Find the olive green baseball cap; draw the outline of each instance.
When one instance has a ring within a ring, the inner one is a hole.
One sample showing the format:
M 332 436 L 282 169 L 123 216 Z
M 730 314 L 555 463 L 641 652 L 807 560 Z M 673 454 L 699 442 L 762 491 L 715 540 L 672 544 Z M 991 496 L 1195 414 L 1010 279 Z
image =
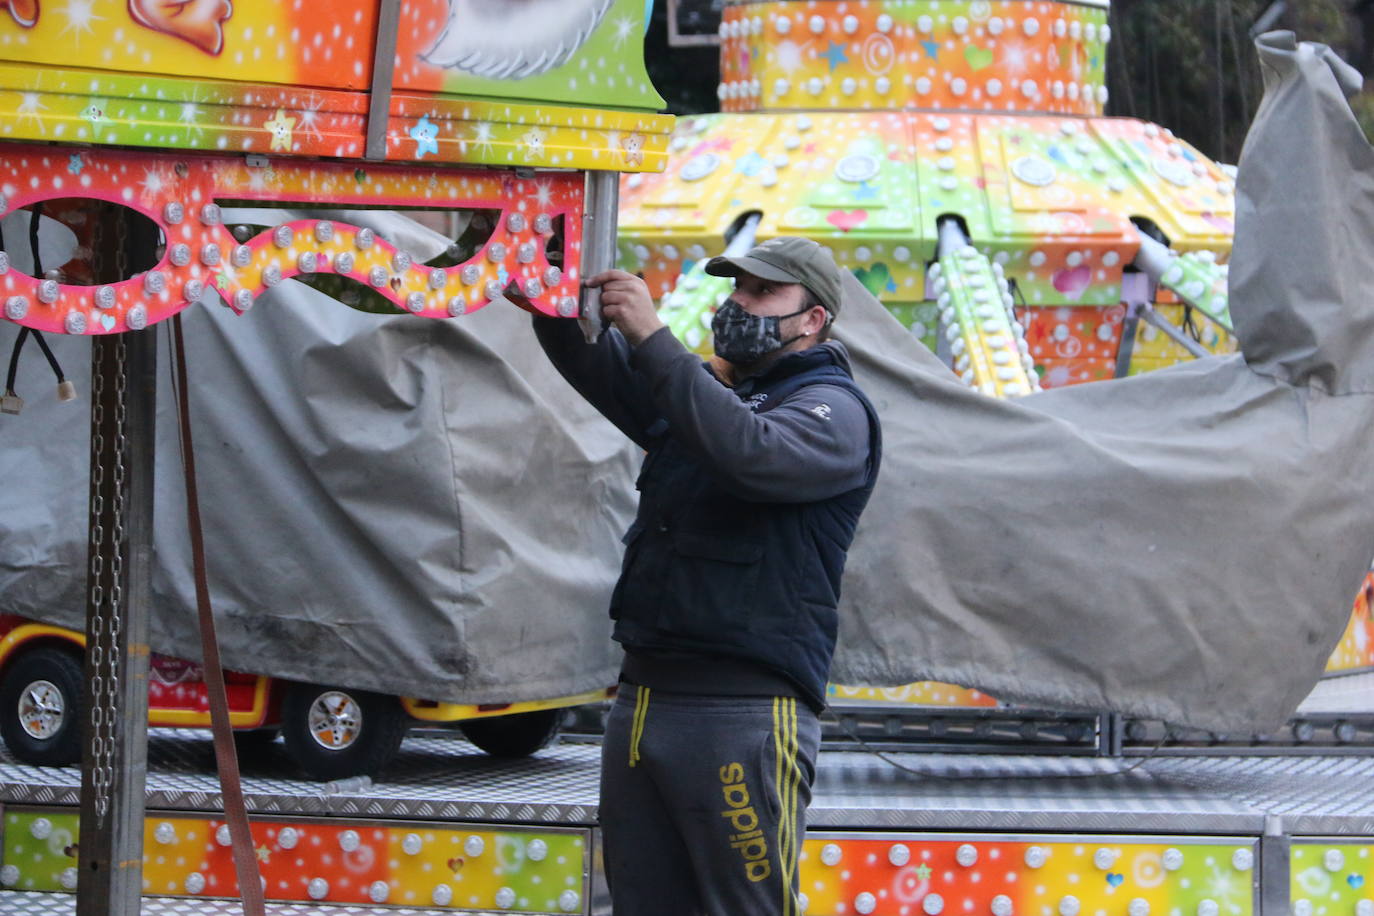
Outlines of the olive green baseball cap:
M 708 262 L 705 268 L 707 274 L 724 277 L 736 277 L 747 274 L 772 282 L 800 284 L 809 290 L 834 318 L 838 316 L 841 299 L 841 274 L 829 250 L 809 239 L 798 237 L 777 237 L 764 242 L 738 257 L 716 256 Z

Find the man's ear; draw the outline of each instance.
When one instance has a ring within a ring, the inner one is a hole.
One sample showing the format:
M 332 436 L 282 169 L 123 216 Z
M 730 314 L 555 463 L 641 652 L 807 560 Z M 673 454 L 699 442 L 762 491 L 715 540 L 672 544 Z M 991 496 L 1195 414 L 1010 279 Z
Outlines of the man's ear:
M 808 335 L 820 333 L 827 325 L 829 318 L 829 313 L 823 306 L 817 305 L 812 308 L 808 313 L 806 317 L 808 326 L 815 325 L 812 330 L 807 331 Z M 819 312 L 819 318 L 817 318 L 817 312 Z

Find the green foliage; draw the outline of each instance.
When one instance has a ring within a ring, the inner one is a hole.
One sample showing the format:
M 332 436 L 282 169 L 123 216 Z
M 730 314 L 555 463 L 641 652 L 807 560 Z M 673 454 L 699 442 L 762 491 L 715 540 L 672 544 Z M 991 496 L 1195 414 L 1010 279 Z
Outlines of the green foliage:
M 1235 162 L 1263 91 L 1258 61 L 1249 32 L 1273 0 L 1117 0 L 1111 13 L 1115 33 L 1109 59 L 1110 113 L 1143 118 L 1166 126 L 1216 160 Z M 1351 12 L 1350 0 L 1288 0 L 1288 9 L 1273 28 L 1292 29 L 1302 39 L 1330 44 L 1348 60 L 1360 62 L 1364 46 L 1360 19 Z M 1354 105 L 1369 118 L 1372 105 L 1362 96 Z

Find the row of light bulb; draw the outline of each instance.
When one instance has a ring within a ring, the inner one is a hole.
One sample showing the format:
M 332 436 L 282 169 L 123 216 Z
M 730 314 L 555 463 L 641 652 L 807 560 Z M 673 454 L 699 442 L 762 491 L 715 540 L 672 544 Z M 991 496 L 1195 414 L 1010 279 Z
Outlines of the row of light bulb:
M 42 305 L 56 305 L 62 293 L 60 280 L 48 277 L 38 283 L 34 298 Z M 16 322 L 26 317 L 31 304 L 30 299 L 22 295 L 13 295 L 4 300 L 5 317 Z M 97 310 L 109 310 L 117 304 L 116 292 L 111 285 L 92 287 L 91 303 Z M 144 294 L 151 296 L 161 295 L 167 288 L 167 277 L 162 271 L 150 270 L 143 275 L 142 283 Z M 86 334 L 89 321 L 84 311 L 72 309 L 63 318 L 63 328 L 66 333 L 74 335 Z M 141 330 L 147 326 L 148 312 L 144 304 L 134 304 L 125 313 L 125 322 L 131 330 Z M 213 202 L 204 204 L 198 211 L 199 221 L 206 226 L 220 225 L 222 218 L 220 207 Z M 179 202 L 169 202 L 163 209 L 163 220 L 170 225 L 179 225 L 186 217 L 185 208 Z M 191 249 L 186 244 L 177 244 L 168 252 L 168 260 L 176 267 L 186 266 L 192 259 Z M 223 252 L 217 245 L 209 244 L 200 249 L 199 258 L 208 267 L 218 266 Z M 197 301 L 204 292 L 204 283 L 193 279 L 184 284 L 183 294 L 187 302 Z M 0 252 L 0 276 L 10 269 L 9 257 Z M 8 202 L 0 196 L 0 212 L 7 208 Z M 235 248 L 235 256 L 239 258 L 239 251 Z
M 167 259 L 173 267 L 184 268 L 195 258 L 206 268 L 216 268 L 224 261 L 239 269 L 250 267 L 255 257 L 254 248 L 241 243 L 231 247 L 227 255 L 218 243 L 207 243 L 194 253 L 188 244 L 178 243 L 168 248 Z M 345 251 L 335 255 L 331 264 L 328 253 L 306 251 L 297 256 L 296 267 L 303 274 L 330 269 L 339 274 L 352 274 L 355 264 L 355 254 Z M 394 274 L 404 273 L 413 266 L 413 257 L 400 249 L 391 256 L 391 270 L 379 265 L 370 269 L 365 281 L 377 289 L 387 288 Z M 551 264 L 540 277 L 528 277 L 518 284 L 520 294 L 535 299 L 562 281 L 561 269 Z M 141 283 L 145 296 L 159 296 L 168 290 L 168 274 L 153 268 L 142 275 Z M 42 305 L 54 305 L 62 296 L 60 280 L 50 277 L 39 281 L 34 297 Z M 4 316 L 16 323 L 27 316 L 31 303 L 29 297 L 14 294 L 4 300 Z M 114 286 L 104 285 L 91 288 L 91 303 L 98 310 L 109 310 L 118 303 Z M 63 327 L 67 334 L 82 335 L 89 329 L 86 312 L 74 308 L 64 316 Z M 182 284 L 181 297 L 187 304 L 199 301 L 207 289 L 204 281 L 191 277 Z M 140 302 L 127 309 L 125 321 L 130 330 L 141 330 L 147 326 L 148 311 Z M 271 231 L 272 243 L 281 250 L 293 246 L 296 231 L 289 225 L 279 225 Z M 269 288 L 279 285 L 284 278 L 281 265 L 271 262 L 262 269 L 261 283 Z M 335 226 L 325 219 L 314 224 L 313 233 L 316 243 L 327 244 L 335 239 Z M 239 312 L 251 310 L 256 297 L 250 289 L 238 289 L 229 303 Z M 354 247 L 360 252 L 370 250 L 378 240 L 372 229 L 362 228 L 354 233 Z M 539 251 L 534 241 L 525 241 L 516 248 L 516 260 L 522 264 L 533 263 Z M 410 312 L 422 312 L 430 305 L 425 293 L 417 291 L 409 293 L 403 303 Z M 446 269 L 429 270 L 427 284 L 432 292 L 442 291 L 450 280 Z M 563 295 L 554 304 L 560 317 L 573 317 L 579 310 L 576 298 Z M 445 306 L 449 315 L 457 318 L 468 310 L 468 300 L 461 294 L 450 297 Z M 482 272 L 476 264 L 466 264 L 457 273 L 465 286 L 477 284 Z M 179 203 L 169 203 L 164 209 L 164 219 L 174 226 L 184 220 L 184 211 Z M 509 251 L 503 243 L 488 245 L 486 258 L 495 265 L 504 261 Z M 207 225 L 217 224 L 221 218 L 217 204 L 207 204 L 201 211 L 201 220 Z M 489 280 L 481 291 L 489 301 L 504 295 L 505 289 L 497 280 Z M 547 235 L 552 231 L 552 219 L 543 213 L 535 218 L 534 231 Z M 518 233 L 527 228 L 524 214 L 515 213 L 508 216 L 508 229 Z M 0 251 L 0 277 L 10 270 L 9 256 Z
M 1049 94 L 1058 101 L 1066 97 L 1071 101 L 1096 101 L 1104 106 L 1109 99 L 1109 89 L 1103 84 L 1078 83 L 1055 80 L 1048 87 Z M 762 83 L 756 78 L 751 80 L 725 81 L 718 84 L 717 95 L 721 101 L 740 99 L 756 99 L 762 95 Z M 812 96 L 821 96 L 829 84 L 828 77 L 813 76 L 800 82 L 799 86 Z M 1026 99 L 1035 99 L 1042 95 L 1041 87 L 1035 80 L 1027 79 L 1013 85 Z M 999 98 L 1007 87 L 1001 79 L 992 77 L 981 87 L 988 98 Z M 793 91 L 793 84 L 786 77 L 778 77 L 772 84 L 772 95 L 778 98 L 785 97 Z M 957 98 L 966 95 L 971 87 L 966 78 L 956 77 L 949 82 L 949 92 Z M 862 86 L 854 77 L 843 77 L 839 84 L 840 93 L 852 97 Z M 919 95 L 927 95 L 935 89 L 935 83 L 930 77 L 921 76 L 912 84 Z M 873 89 L 880 95 L 888 95 L 893 89 L 892 80 L 886 76 L 877 76 L 873 82 Z
M 306 892 L 310 899 L 319 901 L 329 898 L 331 887 L 327 878 L 315 877 L 307 881 Z M 372 902 L 380 904 L 388 902 L 392 892 L 391 884 L 383 880 L 377 880 L 369 884 L 367 890 L 368 897 Z M 454 902 L 454 891 L 452 886 L 446 883 L 439 883 L 431 890 L 430 899 L 435 906 L 448 907 Z M 580 910 L 581 896 L 577 890 L 565 889 L 558 895 L 557 904 L 562 912 L 572 913 Z M 500 909 L 511 909 L 518 901 L 516 890 L 504 885 L 496 891 L 490 902 Z M 194 872 L 187 876 L 183 884 L 184 893 L 194 896 L 204 893 L 208 881 L 202 873 Z M 72 887 L 76 887 L 73 879 Z
M 1049 26 L 1055 37 L 1106 43 L 1110 42 L 1112 33 L 1109 25 L 1066 20 L 1061 18 L 1056 20 Z M 725 40 L 761 35 L 764 29 L 764 20 L 761 16 L 724 18 L 718 29 L 719 36 Z M 1016 26 L 1013 20 L 994 16 L 987 20 L 986 30 L 995 37 Z M 815 35 L 824 35 L 831 21 L 820 15 L 812 15 L 805 21 L 805 28 Z M 790 34 L 793 28 L 793 18 L 780 14 L 772 19 L 773 30 L 781 37 Z M 840 21 L 840 27 L 846 35 L 855 35 L 860 29 L 860 20 L 855 15 L 846 15 Z M 968 34 L 973 24 L 966 16 L 955 16 L 950 25 L 957 36 Z M 1029 17 L 1021 22 L 1021 30 L 1028 37 L 1035 37 L 1041 30 L 1041 21 L 1036 17 Z M 891 33 L 895 25 L 893 17 L 884 13 L 878 16 L 875 23 L 876 30 L 883 34 Z M 936 23 L 932 16 L 924 15 L 917 19 L 916 32 L 923 34 L 933 34 Z
M 312 900 L 324 900 L 330 895 L 330 883 L 325 877 L 313 877 L 307 882 L 306 893 Z M 283 850 L 295 849 L 303 835 L 295 827 L 285 826 L 277 833 L 276 844 Z M 180 838 L 174 824 L 164 821 L 154 829 L 154 839 L 161 845 L 175 845 Z M 376 903 L 387 903 L 393 889 L 388 881 L 377 880 L 368 886 L 368 898 Z M 344 853 L 354 852 L 362 846 L 362 838 L 356 830 L 341 831 L 337 838 L 338 845 Z M 483 836 L 473 834 L 464 839 L 463 852 L 469 859 L 481 856 L 487 847 Z M 548 848 L 544 840 L 535 837 L 525 845 L 525 856 L 531 861 L 538 862 L 547 858 Z M 565 889 L 556 900 L 562 912 L 575 912 L 580 906 L 581 898 L 577 890 Z M 453 887 L 441 882 L 431 890 L 431 901 L 438 906 L 449 906 L 454 900 Z M 499 909 L 513 908 L 517 901 L 517 894 L 510 886 L 496 890 L 493 901 Z M 206 888 L 206 876 L 197 872 L 188 875 L 183 884 L 186 893 L 197 896 Z M 419 833 L 412 832 L 403 837 L 402 848 L 407 855 L 419 855 L 425 842 Z M 227 824 L 220 824 L 215 833 L 215 842 L 222 847 L 232 846 L 232 836 Z M 45 819 L 38 819 L 31 831 L 38 837 Z
M 1023 857 L 1027 868 L 1042 869 L 1050 859 L 1050 850 L 1043 846 L 1033 845 L 1026 848 Z M 911 861 L 911 849 L 906 843 L 896 843 L 889 847 L 887 858 L 890 864 L 898 868 L 906 867 Z M 1120 851 L 1101 846 L 1094 854 L 1093 861 L 1096 868 L 1108 872 L 1119 860 Z M 956 849 L 955 860 L 960 867 L 971 868 L 979 861 L 978 848 L 965 842 Z M 824 866 L 837 867 L 843 859 L 844 850 L 838 843 L 826 843 L 820 851 L 820 860 Z M 1255 862 L 1252 849 L 1241 847 L 1232 852 L 1232 867 L 1243 872 L 1251 870 Z M 928 916 L 938 916 L 945 910 L 945 902 L 941 894 L 931 892 L 922 899 L 922 911 Z M 1008 895 L 998 895 L 990 901 L 991 916 L 1014 916 L 1014 903 Z M 1185 860 L 1183 852 L 1176 848 L 1168 848 L 1160 858 L 1165 871 L 1173 872 L 1181 868 Z M 1057 905 L 1059 916 L 1080 916 L 1082 900 L 1072 895 L 1065 895 Z M 855 896 L 853 903 L 855 912 L 867 915 L 876 909 L 877 899 L 868 891 Z M 1151 909 L 1148 900 L 1134 897 L 1127 906 L 1128 916 L 1149 916 Z M 1202 899 L 1196 909 L 1196 916 L 1219 916 L 1219 905 L 1212 899 Z M 1360 916 L 1374 916 L 1374 913 L 1361 913 Z
M 990 265 L 996 289 L 985 289 L 987 282 L 979 270 L 987 265 L 986 258 L 971 246 L 960 249 L 958 254 L 968 275 L 963 279 L 976 303 L 973 308 L 984 333 L 981 338 L 990 350 L 991 369 L 1004 395 L 1017 396 L 1041 390 L 1039 380 L 1024 334 L 1024 329 L 1013 313 L 1013 302 L 1002 266 L 996 263 Z M 930 269 L 932 288 L 941 311 L 940 318 L 955 359 L 955 369 L 964 383 L 972 387 L 976 381 L 975 367 L 963 335 L 943 265 L 936 263 Z M 996 386 L 984 381 L 982 389 L 985 394 L 996 394 Z M 1023 371 L 1029 388 L 1019 381 Z M 1010 340 L 1003 334 L 1006 329 L 1010 331 Z
M 654 254 L 648 246 L 641 243 L 633 245 L 631 252 L 640 264 L 647 264 Z M 677 246 L 671 243 L 664 243 L 659 249 L 663 257 L 669 261 L 677 261 L 683 254 Z M 685 256 L 694 261 L 707 257 L 708 252 L 704 246 L 698 243 L 693 243 L 686 248 Z

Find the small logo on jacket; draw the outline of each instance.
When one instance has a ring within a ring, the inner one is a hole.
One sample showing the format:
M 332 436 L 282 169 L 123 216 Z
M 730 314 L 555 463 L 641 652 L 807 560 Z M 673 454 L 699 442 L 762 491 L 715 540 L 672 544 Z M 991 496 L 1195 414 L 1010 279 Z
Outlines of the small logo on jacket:
M 753 411 L 757 411 L 764 403 L 768 398 L 768 393 L 758 393 L 742 399 L 743 403 Z
M 761 882 L 771 876 L 771 865 L 768 859 L 768 845 L 761 828 L 759 817 L 750 802 L 750 794 L 746 784 L 743 766 L 737 762 L 720 768 L 719 773 L 726 808 L 719 815 L 728 820 L 734 832 L 729 835 L 730 846 L 739 852 L 744 861 L 746 877 L 752 882 Z
M 832 411 L 831 407 L 827 404 L 821 403 L 810 409 L 811 412 L 824 420 L 830 420 Z

